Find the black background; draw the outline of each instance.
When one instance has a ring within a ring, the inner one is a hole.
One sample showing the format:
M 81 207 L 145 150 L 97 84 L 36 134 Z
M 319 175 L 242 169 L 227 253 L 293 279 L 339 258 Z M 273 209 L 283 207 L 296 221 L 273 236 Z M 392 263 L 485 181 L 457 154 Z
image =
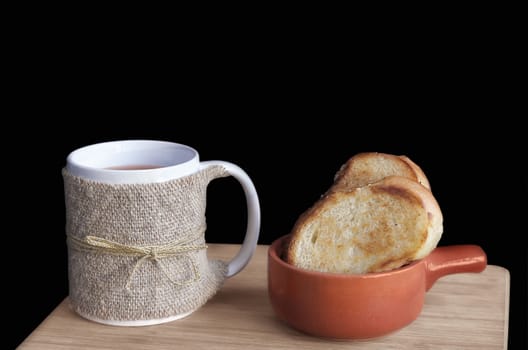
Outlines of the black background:
M 8 347 L 17 346 L 67 296 L 67 284 L 63 184 L 60 172 L 68 153 L 81 146 L 104 141 L 124 139 L 157 139 L 189 144 L 198 150 L 202 160 L 220 159 L 238 164 L 252 179 L 260 196 L 262 223 L 259 244 L 266 244 L 289 232 L 297 217 L 327 190 L 339 166 L 357 152 L 374 151 L 406 155 L 423 168 L 444 214 L 444 233 L 439 245 L 478 244 L 486 251 L 489 263 L 507 268 L 511 273 L 510 349 L 526 348 L 526 288 L 527 264 L 526 225 L 528 185 L 525 128 L 518 122 L 520 94 L 507 81 L 515 72 L 489 56 L 486 48 L 467 44 L 463 39 L 438 52 L 434 44 L 417 56 L 388 48 L 384 55 L 345 56 L 329 47 L 319 60 L 309 48 L 301 54 L 286 57 L 287 45 L 261 52 L 258 46 L 242 55 L 232 55 L 215 45 L 202 56 L 189 49 L 170 56 L 161 50 L 141 61 L 139 52 L 117 40 L 102 44 L 91 42 L 89 48 L 77 43 L 83 37 L 51 44 L 42 37 L 33 42 L 32 55 L 21 55 L 22 67 L 10 86 L 10 122 L 3 127 L 5 207 L 4 266 L 8 277 L 6 302 L 11 304 L 5 319 L 14 322 L 8 337 Z M 242 243 L 246 217 L 243 193 L 234 179 L 217 179 L 209 185 L 206 238 L 210 242 Z

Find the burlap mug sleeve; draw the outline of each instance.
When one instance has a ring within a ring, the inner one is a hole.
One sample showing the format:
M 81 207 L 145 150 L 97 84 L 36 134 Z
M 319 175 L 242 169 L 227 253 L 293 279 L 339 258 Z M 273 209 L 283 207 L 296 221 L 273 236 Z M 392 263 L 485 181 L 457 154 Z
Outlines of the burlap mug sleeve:
M 169 317 L 195 310 L 207 302 L 218 290 L 224 282 L 228 265 L 223 261 L 207 259 L 204 233 L 207 184 L 213 179 L 230 175 L 222 166 L 215 165 L 178 179 L 160 183 L 138 184 L 108 184 L 74 176 L 63 168 L 66 212 L 66 231 L 68 239 L 68 260 L 69 294 L 72 308 L 81 315 L 94 319 L 110 321 L 148 320 Z

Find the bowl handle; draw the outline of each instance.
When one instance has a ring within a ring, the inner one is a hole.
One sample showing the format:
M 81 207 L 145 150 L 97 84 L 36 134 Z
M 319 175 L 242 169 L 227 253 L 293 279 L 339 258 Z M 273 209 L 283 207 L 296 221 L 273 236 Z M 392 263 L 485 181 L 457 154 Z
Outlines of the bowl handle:
M 469 272 L 481 272 L 487 267 L 487 256 L 481 247 L 476 245 L 452 245 L 435 248 L 424 260 L 426 272 L 426 291 L 429 290 L 438 279 L 446 275 L 451 274 Z

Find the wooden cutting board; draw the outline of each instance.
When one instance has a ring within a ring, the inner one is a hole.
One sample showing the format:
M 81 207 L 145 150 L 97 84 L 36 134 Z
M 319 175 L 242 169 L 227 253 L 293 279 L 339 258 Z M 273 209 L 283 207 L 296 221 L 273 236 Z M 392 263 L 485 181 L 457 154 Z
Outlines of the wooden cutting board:
M 226 281 L 225 285 L 207 304 L 186 318 L 165 324 L 141 327 L 120 327 L 103 325 L 83 319 L 70 310 L 67 298 L 37 327 L 19 347 L 19 349 L 144 349 L 325 349 L 479 349 L 507 349 L 510 273 L 502 267 L 490 265 L 482 273 L 476 274 L 465 273 L 446 276 L 440 279 L 427 293 L 424 307 L 420 316 L 410 325 L 388 336 L 369 340 L 355 341 L 335 341 L 308 336 L 293 329 L 276 318 L 269 302 L 267 291 L 267 251 L 269 246 L 261 245 L 248 265 L 242 272 Z M 209 244 L 208 256 L 228 260 L 236 254 L 240 245 Z

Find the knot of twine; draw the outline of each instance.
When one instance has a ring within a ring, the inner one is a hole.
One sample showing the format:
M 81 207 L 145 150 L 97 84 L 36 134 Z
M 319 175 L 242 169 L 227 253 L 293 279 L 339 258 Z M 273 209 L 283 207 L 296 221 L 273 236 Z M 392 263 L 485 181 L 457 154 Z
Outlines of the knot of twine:
M 70 247 L 79 251 L 102 253 L 111 255 L 122 256 L 130 256 L 139 258 L 134 265 L 130 273 L 126 283 L 125 288 L 129 290 L 133 275 L 141 266 L 146 260 L 151 260 L 157 263 L 160 269 L 170 282 L 176 285 L 184 285 L 194 282 L 200 278 L 199 270 L 194 261 L 191 257 L 185 255 L 188 259 L 192 268 L 192 278 L 184 281 L 177 281 L 170 277 L 166 265 L 162 263 L 162 259 L 176 256 L 199 250 L 206 249 L 207 245 L 193 243 L 198 239 L 198 235 L 188 234 L 181 239 L 164 245 L 156 246 L 135 246 L 123 244 L 103 238 L 89 235 L 81 239 L 71 235 L 67 235 L 67 242 Z M 200 234 L 205 231 L 205 224 L 199 228 L 199 232 L 194 231 Z

